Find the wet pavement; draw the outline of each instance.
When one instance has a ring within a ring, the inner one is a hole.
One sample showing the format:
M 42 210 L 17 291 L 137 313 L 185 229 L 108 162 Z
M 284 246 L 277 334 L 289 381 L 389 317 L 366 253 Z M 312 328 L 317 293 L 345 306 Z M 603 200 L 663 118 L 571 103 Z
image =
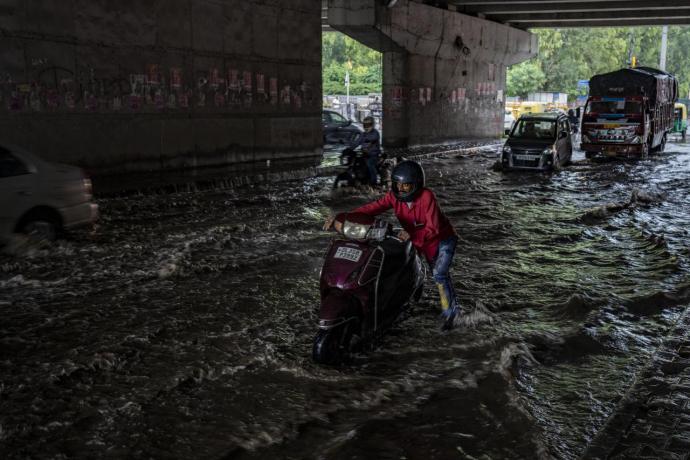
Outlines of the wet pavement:
M 438 328 L 438 297 L 429 281 L 424 296 L 372 352 L 358 356 L 352 365 L 336 368 L 316 366 L 310 358 L 318 301 L 318 274 L 330 236 L 319 229 L 329 212 L 350 209 L 379 195 L 366 189 L 332 192 L 330 176 L 234 188 L 100 199 L 103 218 L 94 230 L 75 231 L 54 245 L 35 247 L 17 239 L 0 257 L 0 458 L 448 459 L 453 458 L 639 458 L 649 454 L 683 458 L 683 442 L 688 438 L 688 308 L 690 304 L 690 146 L 670 143 L 664 155 L 637 162 L 587 161 L 578 153 L 572 165 L 557 173 L 504 173 L 492 170 L 498 150 L 490 147 L 471 154 L 452 151 L 422 161 L 428 181 L 461 236 L 452 272 L 464 312 L 457 328 L 444 334 Z
M 591 459 L 657 459 L 684 460 L 690 458 L 690 309 L 686 309 L 675 325 L 673 329 L 664 339 L 662 344 L 655 352 L 647 368 L 637 376 L 627 393 L 620 402 L 607 423 L 587 449 L 584 458 Z

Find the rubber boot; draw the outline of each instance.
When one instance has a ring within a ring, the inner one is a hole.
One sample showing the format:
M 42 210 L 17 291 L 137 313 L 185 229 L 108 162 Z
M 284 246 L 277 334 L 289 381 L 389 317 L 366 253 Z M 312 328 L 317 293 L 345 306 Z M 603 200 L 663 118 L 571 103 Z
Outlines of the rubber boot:
M 443 284 L 437 283 L 437 287 L 439 291 L 440 299 L 442 310 L 442 323 L 441 330 L 450 330 L 454 325 L 454 321 L 457 315 L 457 311 L 458 309 L 456 305 L 450 306 L 450 303 L 445 291 Z

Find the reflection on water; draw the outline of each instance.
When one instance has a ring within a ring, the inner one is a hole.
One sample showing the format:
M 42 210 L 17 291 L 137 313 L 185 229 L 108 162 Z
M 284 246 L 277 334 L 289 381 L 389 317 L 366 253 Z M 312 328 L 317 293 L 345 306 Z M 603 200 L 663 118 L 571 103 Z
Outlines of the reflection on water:
M 331 196 L 329 177 L 224 191 L 138 196 L 100 201 L 103 218 L 96 231 L 76 233 L 52 247 L 27 248 L 17 244 L 0 257 L 0 455 L 4 458 L 295 458 L 552 458 L 577 458 L 602 425 L 681 310 L 689 304 L 690 149 L 673 146 L 665 156 L 637 163 L 593 163 L 582 161 L 557 174 L 504 174 L 492 171 L 495 151 L 470 158 L 449 156 L 424 162 L 429 182 L 461 235 L 453 273 L 464 310 L 462 326 L 446 334 L 437 331 L 437 295 L 429 282 L 424 297 L 372 353 L 358 357 L 354 366 L 334 369 L 316 366 L 309 360 L 318 301 L 317 278 L 329 236 L 319 229 L 328 212 L 351 209 L 373 196 L 354 191 Z

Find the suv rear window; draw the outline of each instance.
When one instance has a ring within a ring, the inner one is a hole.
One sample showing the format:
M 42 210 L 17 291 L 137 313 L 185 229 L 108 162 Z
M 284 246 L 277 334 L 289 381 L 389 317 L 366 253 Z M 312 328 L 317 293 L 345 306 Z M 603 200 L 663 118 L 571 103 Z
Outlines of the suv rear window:
M 0 178 L 16 176 L 30 173 L 29 172 L 28 168 L 24 163 L 5 148 L 0 147 Z

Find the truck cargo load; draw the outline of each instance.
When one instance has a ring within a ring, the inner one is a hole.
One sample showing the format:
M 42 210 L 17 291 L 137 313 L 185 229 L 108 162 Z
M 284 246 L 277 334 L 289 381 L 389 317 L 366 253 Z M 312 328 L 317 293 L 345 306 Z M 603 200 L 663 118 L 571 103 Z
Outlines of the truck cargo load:
M 589 96 L 598 96 L 619 97 L 625 95 L 642 95 L 648 97 L 653 104 L 659 101 L 675 101 L 678 96 L 678 86 L 676 78 L 672 75 L 663 71 L 647 67 L 621 69 L 616 71 L 591 77 L 589 84 Z

